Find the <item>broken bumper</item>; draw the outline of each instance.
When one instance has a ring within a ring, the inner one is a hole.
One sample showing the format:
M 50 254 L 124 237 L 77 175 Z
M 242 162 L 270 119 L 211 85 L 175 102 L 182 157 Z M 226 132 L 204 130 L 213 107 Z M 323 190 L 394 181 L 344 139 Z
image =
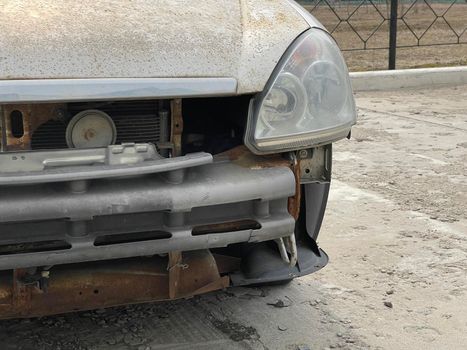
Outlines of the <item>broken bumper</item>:
M 23 185 L 23 179 L 17 178 L 18 184 L 11 185 L 16 180 L 10 175 L 5 175 L 10 185 L 1 187 L 0 198 L 0 270 L 132 257 L 221 247 L 240 242 L 260 242 L 289 235 L 294 232 L 295 221 L 287 209 L 288 198 L 295 195 L 296 181 L 293 172 L 285 166 L 252 169 L 227 161 L 217 161 L 209 164 L 199 165 L 200 160 L 212 162 L 212 157 L 197 156 L 193 158 L 181 157 L 179 163 L 163 159 L 152 164 L 153 172 L 136 175 L 135 169 L 148 169 L 139 165 L 134 167 L 124 166 L 116 168 L 132 176 L 112 178 L 102 176 L 102 168 L 94 173 L 100 176 L 93 177 L 89 171 L 84 177 L 74 178 L 67 182 L 55 182 L 36 180 L 30 185 Z M 57 170 L 43 174 L 42 180 L 57 175 Z M 58 170 L 60 176 L 68 176 L 67 172 Z
M 297 174 L 289 162 L 279 157 L 267 158 L 224 156 L 215 160 L 207 153 L 170 159 L 150 160 L 141 164 L 109 166 L 98 161 L 96 168 L 85 167 L 76 172 L 58 168 L 22 176 L 34 176 L 34 181 L 25 186 L 25 178 L 11 173 L 2 174 L 4 183 L 0 188 L 0 318 L 39 316 L 135 303 L 188 297 L 236 285 L 256 284 L 287 280 L 317 271 L 326 265 L 328 257 L 315 243 L 326 205 L 329 183 L 307 183 L 299 192 L 306 200 L 306 212 L 297 219 L 289 212 L 296 213 L 299 203 Z M 297 238 L 297 263 L 293 266 L 284 262 L 272 240 L 294 234 Z M 237 243 L 250 243 L 240 256 L 222 253 L 222 248 Z M 39 168 L 50 155 L 36 154 L 38 161 L 33 165 Z M 81 154 L 79 160 L 88 162 L 92 157 Z

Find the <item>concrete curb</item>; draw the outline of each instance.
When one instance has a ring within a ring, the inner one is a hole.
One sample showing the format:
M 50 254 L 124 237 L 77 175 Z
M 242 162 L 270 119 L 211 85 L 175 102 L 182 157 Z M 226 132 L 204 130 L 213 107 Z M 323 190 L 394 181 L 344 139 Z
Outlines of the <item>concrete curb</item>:
M 356 72 L 350 73 L 353 88 L 355 92 L 362 91 L 371 91 L 394 90 L 405 88 L 430 87 L 430 86 L 455 85 L 467 84 L 467 66 L 432 68 L 378 71 L 360 72 Z

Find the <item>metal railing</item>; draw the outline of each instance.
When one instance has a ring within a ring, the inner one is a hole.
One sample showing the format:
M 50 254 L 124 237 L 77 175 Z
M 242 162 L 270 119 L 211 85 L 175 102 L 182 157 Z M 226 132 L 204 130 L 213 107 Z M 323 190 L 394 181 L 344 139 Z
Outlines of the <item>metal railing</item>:
M 343 51 L 372 50 L 389 50 L 388 69 L 395 69 L 397 48 L 402 48 L 445 45 L 454 45 L 467 44 L 467 0 L 359 0 L 300 0 L 301 4 L 328 28 L 331 34 L 335 36 Z

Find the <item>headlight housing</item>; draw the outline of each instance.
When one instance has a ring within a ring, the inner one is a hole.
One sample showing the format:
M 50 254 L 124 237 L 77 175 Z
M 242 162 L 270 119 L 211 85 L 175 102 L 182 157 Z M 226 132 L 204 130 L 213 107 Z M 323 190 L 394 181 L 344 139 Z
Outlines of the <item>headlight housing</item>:
M 351 127 L 356 121 L 356 110 L 348 70 L 338 46 L 329 34 L 319 28 L 313 28 L 300 36 L 287 51 L 276 68 L 264 91 L 251 101 L 245 143 L 255 153 L 260 154 L 281 152 L 317 146 L 335 141 L 347 136 Z

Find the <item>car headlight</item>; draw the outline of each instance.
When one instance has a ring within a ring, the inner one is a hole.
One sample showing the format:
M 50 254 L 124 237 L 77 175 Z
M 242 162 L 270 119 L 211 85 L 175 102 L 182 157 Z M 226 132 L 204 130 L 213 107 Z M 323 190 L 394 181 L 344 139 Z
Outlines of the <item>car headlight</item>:
M 356 110 L 348 70 L 338 46 L 329 34 L 319 28 L 313 28 L 301 35 L 292 45 L 284 55 L 269 81 L 264 92 L 251 101 L 245 143 L 254 153 L 259 154 L 281 152 L 316 146 L 332 142 L 348 135 L 351 127 L 356 121 Z

